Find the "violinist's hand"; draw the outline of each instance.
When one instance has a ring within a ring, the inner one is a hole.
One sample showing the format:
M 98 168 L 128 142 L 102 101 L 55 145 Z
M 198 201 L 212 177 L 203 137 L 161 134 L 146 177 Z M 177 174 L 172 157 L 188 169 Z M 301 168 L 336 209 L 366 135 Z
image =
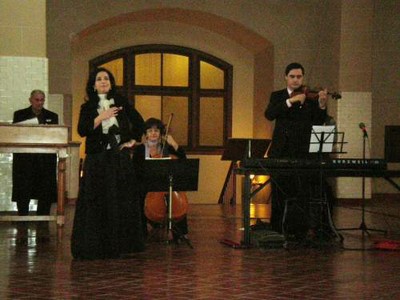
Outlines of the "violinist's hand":
M 299 103 L 301 105 L 303 105 L 305 101 L 306 97 L 306 95 L 304 94 L 299 94 L 294 96 L 290 98 L 289 99 L 290 103 L 292 104 Z
M 318 101 L 319 103 L 319 107 L 322 109 L 326 109 L 327 105 L 328 97 L 328 93 L 327 89 L 325 89 L 320 91 L 319 91 L 318 95 L 319 95 Z
M 119 150 L 122 150 L 124 148 L 131 148 L 136 144 L 136 140 L 133 139 L 129 141 L 124 143 L 119 146 Z
M 179 146 L 176 141 L 175 141 L 171 135 L 167 135 L 166 138 L 168 144 L 172 146 L 175 150 L 177 150 Z

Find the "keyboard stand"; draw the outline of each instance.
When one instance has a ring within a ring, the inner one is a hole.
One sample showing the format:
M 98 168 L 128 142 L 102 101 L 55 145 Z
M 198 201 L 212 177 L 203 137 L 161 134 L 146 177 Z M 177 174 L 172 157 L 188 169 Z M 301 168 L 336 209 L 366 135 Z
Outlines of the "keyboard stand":
M 319 211 L 320 215 L 319 225 L 323 230 L 324 220 L 324 208 L 325 210 L 329 228 L 339 241 L 342 244 L 344 236 L 340 235 L 333 222 L 330 208 L 330 204 L 328 200 L 326 187 L 327 185 L 322 162 L 324 161 L 324 157 L 333 153 L 343 153 L 344 133 L 337 132 L 335 128 L 331 129 L 332 126 L 313 126 L 310 141 L 310 153 L 314 153 L 318 154 L 319 168 L 318 172 L 319 178 L 319 197 L 315 198 L 310 197 L 310 211 L 313 204 L 319 205 L 320 209 Z M 316 143 L 318 150 L 312 150 L 313 143 Z M 339 152 L 334 151 L 335 146 L 339 146 L 340 150 Z
M 307 205 L 303 208 L 307 210 L 306 217 L 317 225 L 314 229 L 318 232 L 317 236 L 322 241 L 324 236 L 328 237 L 328 241 L 332 237 L 331 233 L 338 242 L 342 243 L 344 239 L 339 233 L 336 228 L 333 221 L 330 206 L 327 195 L 326 186 L 322 172 L 321 171 L 319 181 L 321 182 L 310 183 L 310 189 L 307 198 Z M 290 205 L 294 205 L 302 200 L 297 197 L 291 197 L 284 199 L 284 207 L 282 219 L 282 232 L 287 242 L 291 239 L 289 238 L 290 234 L 287 229 L 288 227 L 287 221 L 289 208 Z M 318 246 L 318 238 L 317 238 L 314 243 Z M 317 213 L 313 213 L 315 209 L 319 209 Z M 299 243 L 306 242 L 306 236 L 304 241 L 299 241 Z M 318 189 L 318 195 L 316 192 L 314 189 Z M 315 218 L 318 217 L 318 220 Z

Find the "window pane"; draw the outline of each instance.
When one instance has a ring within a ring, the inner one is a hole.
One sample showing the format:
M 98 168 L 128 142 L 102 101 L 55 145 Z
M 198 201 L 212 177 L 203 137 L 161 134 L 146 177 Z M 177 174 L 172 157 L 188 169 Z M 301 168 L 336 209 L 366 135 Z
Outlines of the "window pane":
M 135 107 L 140 113 L 144 119 L 145 120 L 146 120 L 151 117 L 161 119 L 161 96 L 153 96 L 141 95 L 137 95 L 135 98 Z
M 163 107 L 162 111 L 163 117 L 162 119 L 166 124 L 168 121 L 171 113 L 173 113 L 173 117 L 172 121 L 170 125 L 170 133 L 179 145 L 184 146 L 188 145 L 188 137 L 189 115 L 188 117 L 189 109 L 188 97 L 169 96 L 165 96 L 163 99 Z
M 201 146 L 223 146 L 223 105 L 224 103 L 223 98 L 201 97 L 200 100 L 200 125 L 199 142 Z
M 135 107 L 146 121 L 150 117 L 161 119 L 166 125 L 172 112 L 173 114 L 173 118 L 170 127 L 170 133 L 180 146 L 184 146 L 188 145 L 188 119 L 189 121 L 188 112 L 188 97 L 164 96 L 166 97 L 157 96 L 137 95 L 135 98 Z
M 123 59 L 121 58 L 110 61 L 98 67 L 103 67 L 107 69 L 114 75 L 117 87 L 118 86 L 123 86 Z
M 189 70 L 189 57 L 185 56 L 173 54 L 163 54 L 163 86 L 171 86 L 186 87 L 188 86 Z
M 161 86 L 161 53 L 147 53 L 145 54 L 141 54 L 135 55 L 135 85 L 140 85 Z
M 224 74 L 223 70 L 201 60 L 200 65 L 200 88 L 203 89 L 223 89 L 224 87 Z

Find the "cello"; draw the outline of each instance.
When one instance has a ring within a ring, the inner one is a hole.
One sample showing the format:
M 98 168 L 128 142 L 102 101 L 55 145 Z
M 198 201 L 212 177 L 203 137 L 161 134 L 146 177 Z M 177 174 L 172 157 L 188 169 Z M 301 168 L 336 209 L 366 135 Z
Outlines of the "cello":
M 172 221 L 179 222 L 186 216 L 188 207 L 188 199 L 185 192 L 172 191 L 172 195 L 168 192 L 148 192 L 145 198 L 144 209 L 145 216 L 152 222 L 160 224 L 164 224 L 167 219 Z M 177 155 L 171 154 L 167 151 L 173 147 L 166 142 L 169 137 L 168 132 L 172 120 L 173 114 L 171 114 L 164 134 L 161 129 L 156 144 L 155 141 L 149 141 L 152 143 L 151 148 L 149 151 L 149 155 L 154 159 L 165 159 L 163 158 L 172 159 L 180 159 Z M 147 139 L 153 139 L 157 136 L 151 136 Z M 170 207 L 169 202 L 173 202 Z M 162 143 L 159 142 L 161 137 Z

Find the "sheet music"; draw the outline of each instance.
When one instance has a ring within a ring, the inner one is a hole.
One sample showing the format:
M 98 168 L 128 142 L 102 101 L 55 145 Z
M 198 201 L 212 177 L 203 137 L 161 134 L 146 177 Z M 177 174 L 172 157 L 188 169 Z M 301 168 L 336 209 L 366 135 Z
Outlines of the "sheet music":
M 23 121 L 14 123 L 14 124 L 19 125 L 23 125 L 27 124 L 38 125 L 39 123 L 38 119 L 36 117 L 34 118 L 28 119 Z
M 329 153 L 333 152 L 333 148 L 335 132 L 335 126 L 333 125 L 325 126 L 321 126 L 314 125 L 312 128 L 309 151 L 311 153 L 316 153 L 320 151 L 320 146 L 322 135 L 323 137 L 322 146 L 322 150 L 321 152 L 325 153 Z

